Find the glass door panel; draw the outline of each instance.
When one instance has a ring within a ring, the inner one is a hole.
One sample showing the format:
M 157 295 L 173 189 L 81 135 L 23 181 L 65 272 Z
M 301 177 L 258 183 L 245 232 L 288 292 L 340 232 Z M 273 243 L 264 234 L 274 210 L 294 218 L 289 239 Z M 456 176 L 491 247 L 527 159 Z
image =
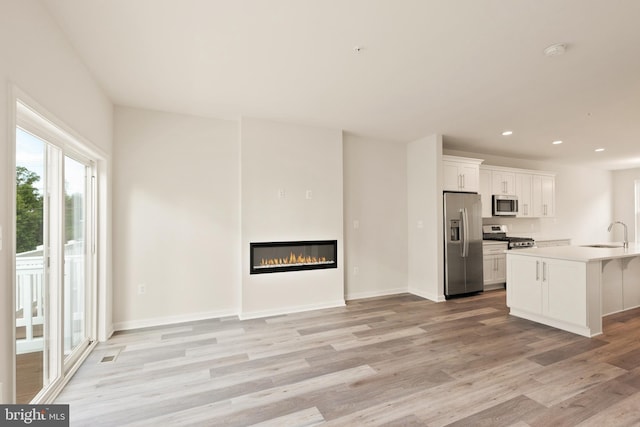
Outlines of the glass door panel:
M 65 155 L 64 164 L 64 189 L 65 211 L 64 246 L 64 349 L 65 361 L 80 346 L 88 340 L 87 333 L 86 299 L 87 295 L 87 238 L 87 165 Z
M 19 128 L 16 131 L 16 243 L 15 276 L 16 372 L 16 403 L 28 403 L 48 384 L 46 340 L 47 320 L 49 313 L 48 296 L 46 290 L 46 273 L 45 269 L 46 249 L 45 234 L 47 214 L 46 209 L 46 143 Z

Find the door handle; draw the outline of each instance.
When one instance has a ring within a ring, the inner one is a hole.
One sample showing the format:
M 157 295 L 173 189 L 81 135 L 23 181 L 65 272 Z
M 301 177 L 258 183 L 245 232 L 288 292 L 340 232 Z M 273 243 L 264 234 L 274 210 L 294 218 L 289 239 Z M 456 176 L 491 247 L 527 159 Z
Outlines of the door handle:
M 460 252 L 460 256 L 464 258 L 465 256 L 466 258 L 465 247 L 465 231 L 466 227 L 464 215 L 464 209 L 460 209 L 459 211 L 460 217 L 460 229 L 459 234 Z
M 462 237 L 461 246 L 462 257 L 467 257 L 468 255 L 469 244 L 468 241 L 469 236 L 468 227 L 468 216 L 466 207 L 459 210 L 460 211 L 462 227 L 462 231 L 461 233 Z

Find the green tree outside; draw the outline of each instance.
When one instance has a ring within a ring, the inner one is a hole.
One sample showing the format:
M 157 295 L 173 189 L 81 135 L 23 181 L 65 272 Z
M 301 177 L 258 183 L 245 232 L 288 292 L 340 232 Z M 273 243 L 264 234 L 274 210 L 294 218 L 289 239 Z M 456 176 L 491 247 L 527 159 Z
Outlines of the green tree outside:
M 23 166 L 17 166 L 16 171 L 16 234 L 17 238 L 16 245 L 16 252 L 19 253 L 34 250 L 43 243 L 43 197 L 34 185 L 41 178 L 35 173 Z

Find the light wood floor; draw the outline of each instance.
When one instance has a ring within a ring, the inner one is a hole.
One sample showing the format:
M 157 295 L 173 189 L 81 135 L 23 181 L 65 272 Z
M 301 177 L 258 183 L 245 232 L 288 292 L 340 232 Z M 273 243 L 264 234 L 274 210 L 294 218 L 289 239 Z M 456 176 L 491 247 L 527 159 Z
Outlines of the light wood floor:
M 493 291 L 475 297 L 452 300 L 436 304 L 408 294 L 348 302 L 346 307 L 241 322 L 234 318 L 190 323 L 117 334 L 109 342 L 99 345 L 61 394 L 57 403 L 69 403 L 72 426 L 112 426 L 135 425 L 170 426 L 303 426 L 321 424 L 332 426 L 387 425 L 444 426 L 640 426 L 640 309 L 606 318 L 604 336 L 588 339 L 507 315 L 504 291 Z M 99 363 L 104 357 L 115 357 L 114 361 Z

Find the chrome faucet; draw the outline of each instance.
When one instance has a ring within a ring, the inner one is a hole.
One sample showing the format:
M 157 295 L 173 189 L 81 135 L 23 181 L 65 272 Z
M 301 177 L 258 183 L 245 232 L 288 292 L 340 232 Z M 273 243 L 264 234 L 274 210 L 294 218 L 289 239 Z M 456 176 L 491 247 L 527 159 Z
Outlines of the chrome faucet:
M 614 224 L 621 224 L 624 228 L 624 237 L 623 246 L 624 248 L 628 248 L 628 233 L 627 226 L 624 222 L 620 221 L 615 221 L 610 224 L 608 228 L 608 230 L 610 233 Z

